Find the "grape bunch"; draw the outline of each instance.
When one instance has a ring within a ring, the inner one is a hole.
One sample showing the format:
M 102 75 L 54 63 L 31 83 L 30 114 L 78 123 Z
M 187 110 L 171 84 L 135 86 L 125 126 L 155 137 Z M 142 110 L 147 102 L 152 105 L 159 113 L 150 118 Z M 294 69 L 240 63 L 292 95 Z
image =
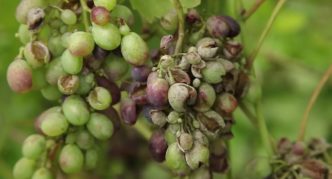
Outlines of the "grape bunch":
M 232 137 L 231 127 L 234 122 L 232 114 L 237 107 L 238 103 L 246 92 L 249 80 L 246 72 L 243 67 L 242 45 L 234 39 L 240 32 L 240 26 L 234 19 L 228 16 L 212 16 L 204 20 L 195 9 L 191 9 L 186 15 L 187 37 L 184 44 L 184 52 L 176 52 L 176 35 L 166 35 L 162 37 L 159 48 L 152 56 L 155 62 L 153 67 L 145 66 L 137 67 L 132 69 L 132 76 L 133 82 L 126 87 L 130 97 L 121 102 L 121 116 L 125 123 L 131 125 L 135 124 L 140 113 L 156 127 L 149 143 L 149 147 L 152 157 L 159 162 L 163 162 L 177 175 L 187 175 L 191 173 L 193 176 L 210 176 L 210 172 L 224 172 L 228 169 L 227 158 L 226 141 Z M 161 26 L 168 30 L 174 29 L 172 19 L 177 18 L 173 10 L 162 19 Z
M 7 73 L 8 84 L 13 91 L 20 93 L 25 93 L 31 90 L 40 90 L 42 95 L 48 100 L 52 101 L 55 105 L 42 113 L 35 121 L 36 134 L 32 134 L 25 139 L 22 148 L 23 157 L 15 164 L 13 171 L 14 178 L 31 178 L 35 179 L 44 178 L 54 178 L 59 169 L 66 174 L 76 173 L 84 169 L 91 170 L 97 166 L 99 145 L 102 141 L 108 140 L 119 126 L 119 117 L 114 107 L 120 100 L 121 92 L 117 82 L 125 76 L 129 68 L 129 64 L 135 66 L 141 66 L 147 62 L 149 55 L 149 50 L 147 45 L 139 35 L 131 31 L 129 26 L 133 24 L 133 15 L 129 8 L 123 5 L 117 4 L 116 0 L 95 0 L 91 1 L 65 0 L 22 0 L 17 7 L 16 18 L 20 25 L 17 36 L 23 44 L 15 60 L 9 65 Z
M 271 174 L 267 178 L 310 178 L 317 179 L 326 178 L 330 178 L 332 175 L 329 171 L 330 165 L 330 161 L 329 154 L 331 151 L 331 144 L 327 143 L 324 139 L 318 138 L 314 138 L 310 140 L 307 144 L 301 141 L 297 141 L 293 142 L 286 138 L 279 139 L 277 146 L 277 154 L 271 163 L 272 170 Z

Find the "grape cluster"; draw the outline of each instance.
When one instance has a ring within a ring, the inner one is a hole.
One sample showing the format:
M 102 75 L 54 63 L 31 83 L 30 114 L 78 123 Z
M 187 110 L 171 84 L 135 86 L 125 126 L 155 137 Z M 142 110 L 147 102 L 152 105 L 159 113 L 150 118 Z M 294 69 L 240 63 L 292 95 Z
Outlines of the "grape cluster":
M 116 0 L 99 0 L 87 1 L 70 0 L 66 1 L 60 0 L 22 0 L 17 8 L 16 19 L 21 23 L 17 35 L 23 45 L 16 59 L 9 65 L 7 73 L 8 84 L 13 91 L 23 93 L 33 90 L 40 90 L 42 95 L 48 100 L 60 103 L 42 113 L 35 121 L 35 128 L 39 134 L 33 134 L 26 138 L 22 147 L 23 157 L 15 164 L 13 173 L 15 178 L 31 178 L 35 179 L 44 178 L 54 178 L 55 168 L 59 167 L 66 174 L 76 173 L 84 169 L 90 170 L 96 167 L 98 159 L 98 144 L 110 138 L 119 124 L 118 115 L 113 106 L 120 101 L 121 93 L 116 82 L 125 76 L 129 68 L 128 64 L 135 66 L 140 66 L 147 62 L 149 55 L 149 50 L 147 45 L 139 35 L 131 31 L 129 27 L 133 22 L 133 14 L 126 6 L 118 5 Z
M 185 42 L 185 53 L 175 53 L 175 39 L 179 38 L 174 35 L 166 35 L 161 39 L 160 48 L 153 56 L 156 62 L 153 68 L 144 66 L 132 69 L 132 77 L 134 81 L 128 86 L 129 98 L 121 103 L 121 115 L 124 122 L 131 125 L 135 124 L 138 114 L 142 113 L 157 128 L 150 139 L 149 148 L 153 158 L 159 162 L 165 161 L 166 165 L 177 175 L 187 175 L 193 171 L 192 175 L 198 173 L 209 176 L 210 172 L 225 172 L 228 166 L 227 161 L 227 151 L 224 142 L 232 137 L 231 127 L 234 122 L 232 114 L 245 91 L 248 84 L 248 76 L 243 67 L 241 44 L 234 39 L 240 32 L 240 26 L 233 18 L 226 16 L 211 16 L 205 22 L 195 10 L 191 10 L 187 13 L 186 20 L 189 35 Z M 169 26 L 177 24 L 171 22 L 173 14 L 167 14 L 160 24 L 167 30 L 172 30 Z
M 279 139 L 277 146 L 277 154 L 271 163 L 272 169 L 272 173 L 266 178 L 311 178 L 316 179 L 325 178 L 329 178 L 332 176 L 329 170 L 329 154 L 331 151 L 331 144 L 327 143 L 324 139 L 315 138 L 310 140 L 307 144 L 303 142 L 299 141 L 293 142 L 286 138 Z

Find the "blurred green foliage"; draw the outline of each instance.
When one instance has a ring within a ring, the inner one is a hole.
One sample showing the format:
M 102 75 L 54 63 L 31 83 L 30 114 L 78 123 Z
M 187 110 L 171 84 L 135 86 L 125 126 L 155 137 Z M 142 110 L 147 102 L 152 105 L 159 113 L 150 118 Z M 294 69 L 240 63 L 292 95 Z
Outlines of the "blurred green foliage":
M 300 121 L 311 93 L 325 70 L 332 61 L 332 26 L 331 22 L 332 14 L 332 0 L 293 0 L 288 1 L 278 18 L 259 55 L 255 64 L 259 83 L 262 85 L 264 113 L 271 133 L 274 138 L 287 137 L 295 139 L 298 131 Z M 15 8 L 19 0 L 0 0 L 0 112 L 0 178 L 11 178 L 11 169 L 15 161 L 21 156 L 20 147 L 24 138 L 33 131 L 33 120 L 42 110 L 47 108 L 50 104 L 41 97 L 40 93 L 36 91 L 26 94 L 15 94 L 9 90 L 6 80 L 6 69 L 8 65 L 16 56 L 20 47 L 19 40 L 14 37 L 19 24 L 15 20 Z M 257 131 L 239 109 L 236 113 L 236 124 L 233 131 L 235 136 L 231 141 L 231 165 L 234 178 L 242 178 L 256 175 L 263 176 L 268 172 L 266 168 L 267 156 L 259 138 Z M 331 108 L 332 100 L 332 84 L 330 80 L 320 96 L 310 116 L 310 121 L 307 132 L 307 140 L 311 137 L 324 137 L 332 141 L 332 112 Z M 249 19 L 242 31 L 248 53 L 255 47 L 257 40 L 269 17 L 276 1 L 268 1 Z M 167 174 L 161 175 L 160 168 L 150 164 L 144 172 L 145 178 L 164 178 L 168 178 Z M 233 0 L 226 0 L 227 6 L 227 13 L 233 13 Z M 244 0 L 246 7 L 250 7 L 254 0 Z M 217 0 L 206 0 L 209 2 L 214 1 L 218 4 Z M 216 12 L 212 6 L 211 11 Z M 116 169 L 124 172 L 126 170 Z

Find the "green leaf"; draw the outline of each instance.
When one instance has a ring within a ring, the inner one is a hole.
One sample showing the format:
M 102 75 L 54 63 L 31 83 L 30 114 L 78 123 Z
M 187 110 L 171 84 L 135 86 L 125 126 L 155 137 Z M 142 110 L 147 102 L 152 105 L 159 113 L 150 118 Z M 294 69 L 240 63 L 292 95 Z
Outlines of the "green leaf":
M 170 11 L 173 7 L 171 0 L 130 0 L 131 6 L 139 12 L 142 17 L 150 23 L 160 18 Z M 201 0 L 180 0 L 181 3 L 184 9 L 193 8 L 198 6 L 201 4 Z
M 181 4 L 182 4 L 183 8 L 193 8 L 199 6 L 201 4 L 201 0 L 180 0 Z
M 131 6 L 135 9 L 141 14 L 144 19 L 151 23 L 152 22 L 159 18 L 160 18 L 166 14 L 172 7 L 170 0 L 130 0 Z

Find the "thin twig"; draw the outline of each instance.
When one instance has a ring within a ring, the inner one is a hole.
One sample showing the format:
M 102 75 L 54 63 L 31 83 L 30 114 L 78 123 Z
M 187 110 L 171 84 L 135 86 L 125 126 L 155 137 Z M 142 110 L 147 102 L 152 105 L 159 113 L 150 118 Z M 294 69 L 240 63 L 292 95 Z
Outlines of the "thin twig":
M 245 11 L 244 12 L 242 15 L 243 21 L 247 21 L 251 16 L 252 15 L 257 11 L 257 9 L 267 0 L 256 0 L 256 1 L 250 9 Z
M 254 61 L 259 52 L 260 48 L 262 47 L 263 43 L 271 29 L 274 22 L 275 21 L 278 14 L 283 6 L 287 0 L 279 0 L 277 4 L 274 9 L 272 14 L 268 21 L 268 22 L 263 31 L 260 37 L 257 45 L 253 51 L 252 52 L 247 59 L 245 67 L 249 70 L 251 69 Z
M 89 26 L 90 26 L 88 14 L 86 13 L 90 12 L 90 10 L 88 6 L 87 5 L 85 0 L 80 0 L 81 7 L 82 9 L 82 13 L 83 21 L 85 28 L 86 31 L 89 31 Z
M 258 122 L 258 127 L 261 138 L 262 141 L 264 146 L 268 153 L 269 157 L 272 157 L 274 153 L 274 149 L 272 141 L 269 139 L 271 139 L 270 136 L 263 113 L 262 109 L 262 105 L 260 100 L 258 100 L 255 106 L 256 113 Z
M 174 6 L 176 10 L 178 17 L 179 24 L 178 31 L 178 39 L 176 45 L 175 54 L 183 52 L 182 51 L 182 47 L 184 39 L 185 33 L 185 26 L 183 9 L 179 0 L 172 0 Z
M 233 164 L 232 163 L 231 156 L 231 146 L 230 141 L 227 141 L 226 144 L 228 155 L 228 161 L 229 165 Z M 229 168 L 227 172 L 227 179 L 231 179 L 233 178 L 232 167 L 230 166 Z
M 242 102 L 240 102 L 239 105 L 240 108 L 245 115 L 250 121 L 253 125 L 257 127 L 258 123 L 257 125 L 257 119 L 255 115 L 250 110 L 247 106 L 248 105 L 246 105 Z
M 303 141 L 308 122 L 309 115 L 320 93 L 322 89 L 331 75 L 332 73 L 332 66 L 331 64 L 325 73 L 322 77 L 312 94 L 310 98 L 309 102 L 304 113 L 303 117 L 301 121 L 301 125 L 300 130 L 298 137 L 298 141 Z

